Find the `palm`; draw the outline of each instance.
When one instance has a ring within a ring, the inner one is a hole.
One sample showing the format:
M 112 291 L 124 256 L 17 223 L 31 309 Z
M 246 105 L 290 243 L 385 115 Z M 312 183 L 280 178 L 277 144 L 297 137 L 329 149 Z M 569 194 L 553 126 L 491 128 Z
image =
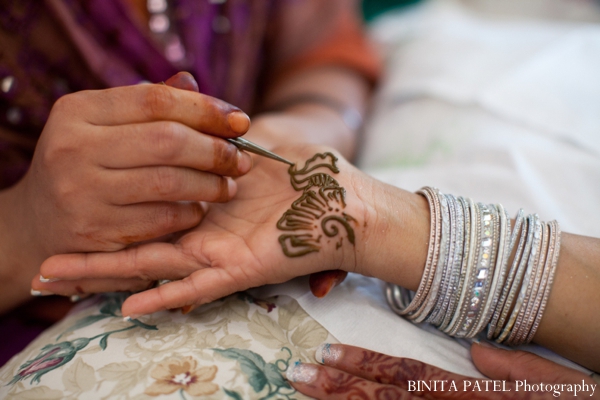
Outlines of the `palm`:
M 333 172 L 329 175 L 325 164 L 334 162 L 335 157 L 331 155 L 306 164 L 309 168 L 289 170 L 294 176 L 292 185 L 287 166 L 264 158 L 257 161 L 252 172 L 238 179 L 238 192 L 233 200 L 224 204 L 212 204 L 202 224 L 181 236 L 174 246 L 178 254 L 169 259 L 174 277 L 183 279 L 131 297 L 124 305 L 124 313 L 129 307 L 147 312 L 208 302 L 237 291 L 266 284 L 279 283 L 295 277 L 325 270 L 344 268 L 354 256 L 354 230 L 359 222 L 348 214 L 356 214 L 356 199 L 352 196 L 352 207 L 346 207 L 345 190 L 331 175 L 339 176 L 345 183 L 350 175 L 349 165 L 344 164 L 345 173 L 337 175 Z M 281 154 L 301 165 L 315 153 L 314 147 Z
M 284 255 L 277 239 L 281 232 L 277 230 L 277 222 L 293 201 L 298 197 L 298 193 L 290 186 L 289 177 L 286 166 L 269 160 L 258 160 L 252 173 L 238 180 L 238 192 L 234 200 L 224 204 L 212 204 L 203 222 L 198 227 L 184 235 L 179 241 L 184 250 L 198 255 L 198 262 L 207 267 L 223 269 L 228 273 L 245 280 L 251 286 L 263 284 L 264 275 L 270 276 L 271 283 L 280 282 L 299 275 L 297 271 L 293 273 L 283 266 L 290 261 Z M 305 273 L 313 272 L 307 269 Z

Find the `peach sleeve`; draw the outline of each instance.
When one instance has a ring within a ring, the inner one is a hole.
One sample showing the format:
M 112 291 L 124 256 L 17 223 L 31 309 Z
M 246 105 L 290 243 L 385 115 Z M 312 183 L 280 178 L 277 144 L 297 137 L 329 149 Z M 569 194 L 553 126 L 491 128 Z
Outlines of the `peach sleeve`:
M 276 30 L 278 37 L 277 45 L 286 49 L 275 54 L 274 61 L 275 66 L 272 70 L 271 82 L 276 82 L 306 69 L 318 66 L 329 65 L 341 66 L 351 69 L 360 74 L 373 85 L 380 76 L 382 67 L 381 60 L 374 47 L 367 37 L 355 2 L 350 0 L 329 0 L 325 2 L 318 0 L 303 0 L 302 10 L 297 9 L 300 5 L 291 6 L 279 16 L 280 29 Z

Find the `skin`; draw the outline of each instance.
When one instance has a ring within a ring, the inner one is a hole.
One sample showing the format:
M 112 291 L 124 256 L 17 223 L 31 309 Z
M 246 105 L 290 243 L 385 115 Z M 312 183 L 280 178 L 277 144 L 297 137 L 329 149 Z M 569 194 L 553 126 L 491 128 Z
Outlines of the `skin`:
M 333 269 L 373 276 L 414 290 L 418 287 L 426 260 L 429 235 L 429 208 L 424 197 L 379 182 L 352 167 L 338 153 L 340 174 L 335 178 L 346 191 L 346 212 L 354 217 L 355 246 L 345 244 L 336 250 L 335 242 L 303 257 L 289 258 L 282 252 L 277 239 L 281 232 L 275 228 L 279 218 L 297 198 L 298 193 L 290 184 L 285 164 L 265 159 L 257 160 L 252 173 L 237 179 L 238 195 L 229 203 L 212 205 L 201 225 L 185 233 L 175 243 L 149 243 L 111 253 L 74 254 L 54 256 L 45 261 L 41 268 L 41 274 L 60 278 L 61 282 L 43 283 L 34 278 L 32 287 L 64 295 L 75 294 L 75 286 L 86 279 L 139 279 L 144 280 L 171 279 L 176 281 L 129 297 L 122 307 L 123 315 L 135 317 L 161 310 L 207 303 L 232 293 L 265 284 L 283 282 L 298 276 Z M 597 343 L 600 322 L 591 304 L 600 304 L 600 277 L 594 260 L 600 259 L 600 240 L 564 234 L 555 278 L 556 282 L 534 341 L 593 370 L 599 371 L 600 350 Z M 299 162 L 330 149 L 314 146 L 277 148 L 279 154 L 293 161 Z M 559 323 L 566 318 L 574 325 Z
M 292 386 L 302 393 L 315 398 L 336 400 L 347 399 L 414 399 L 418 398 L 439 399 L 554 399 L 553 392 L 525 392 L 523 386 L 517 387 L 516 381 L 525 381 L 529 384 L 539 383 L 550 384 L 580 384 L 596 385 L 592 398 L 598 398 L 598 383 L 585 374 L 556 364 L 527 352 L 498 349 L 475 344 L 470 348 L 473 361 L 480 371 L 493 380 L 503 381 L 495 391 L 492 383 L 487 383 L 489 391 L 485 392 L 486 380 L 472 378 L 449 372 L 416 360 L 393 357 L 364 349 L 345 345 L 332 344 L 328 350 L 323 352 L 323 365 L 305 364 L 306 371 L 291 382 Z M 430 390 L 423 386 L 419 388 L 415 382 L 409 387 L 409 381 L 438 381 L 437 387 L 430 383 Z M 590 398 L 591 391 L 579 392 L 576 398 Z M 563 392 L 561 398 L 574 398 L 573 393 Z M 455 382 L 456 390 L 450 388 L 451 382 Z M 441 381 L 445 381 L 442 391 Z
M 353 246 L 355 242 L 354 228 L 350 224 L 356 220 L 344 212 L 345 206 L 345 190 L 331 175 L 339 173 L 336 163 L 337 159 L 333 153 L 319 153 L 306 161 L 304 167 L 291 166 L 288 171 L 292 188 L 303 193 L 281 217 L 277 224 L 277 228 L 286 232 L 278 237 L 283 253 L 288 257 L 299 257 L 319 250 L 326 243 L 336 240 L 336 249 L 340 248 L 345 237 Z M 326 279 L 313 285 L 320 288 L 328 284 L 335 285 L 335 280 Z M 328 277 L 321 274 L 319 280 Z M 330 274 L 339 274 L 331 270 Z
M 345 158 L 352 160 L 355 154 L 358 140 L 358 132 L 351 129 L 344 122 L 339 112 L 318 102 L 306 102 L 281 109 L 277 106 L 306 93 L 325 96 L 354 109 L 362 115 L 365 115 L 371 90 L 369 83 L 359 74 L 346 68 L 333 66 L 324 66 L 305 70 L 271 86 L 265 96 L 259 109 L 263 111 L 252 117 L 252 125 L 245 138 L 271 150 L 279 146 L 293 144 L 313 144 L 324 145 L 334 148 Z
M 249 126 L 249 118 L 237 108 L 215 98 L 165 85 L 138 85 L 97 91 L 86 91 L 64 96 L 56 102 L 38 142 L 30 169 L 23 179 L 14 186 L 0 193 L 0 254 L 4 255 L 0 268 L 0 312 L 6 311 L 29 298 L 30 280 L 37 272 L 42 261 L 53 254 L 86 251 L 116 251 L 138 242 L 155 239 L 198 225 L 205 211 L 200 201 L 221 202 L 229 200 L 236 192 L 236 184 L 226 176 L 239 176 L 251 170 L 251 158 L 221 138 L 236 137 L 246 132 Z M 138 290 L 148 287 L 148 282 L 123 281 L 116 284 L 118 290 L 128 287 Z M 186 80 L 180 75 L 168 83 L 176 84 Z
M 114 108 L 128 112 L 136 104 L 143 108 L 149 106 L 157 115 L 164 111 L 159 108 L 160 96 L 144 105 L 142 95 L 137 104 L 126 99 L 122 88 L 105 91 L 76 93 L 61 99 L 53 111 L 52 125 L 45 126 L 30 173 L 14 187 L 0 191 L 0 253 L 3 257 L 0 267 L 0 314 L 30 300 L 30 281 L 36 275 L 43 260 L 53 254 L 83 251 L 112 251 L 146 238 L 156 238 L 166 232 L 174 232 L 194 226 L 202 219 L 204 208 L 197 202 L 168 201 L 151 203 L 145 214 L 134 216 L 133 210 L 143 208 L 139 204 L 134 207 L 111 207 L 105 204 L 108 190 L 122 194 L 133 192 L 130 199 L 134 199 L 137 189 L 148 190 L 147 180 L 123 177 L 118 182 L 111 179 L 100 180 L 98 173 L 105 168 L 98 164 L 102 157 L 128 157 L 143 150 L 138 143 L 150 145 L 146 152 L 156 149 L 155 157 L 161 158 L 160 163 L 169 163 L 169 145 L 175 158 L 178 146 L 187 150 L 186 166 L 176 165 L 177 170 L 151 165 L 146 168 L 146 175 L 155 173 L 155 180 L 161 179 L 162 184 L 154 184 L 152 191 L 169 184 L 176 186 L 177 178 L 169 180 L 170 174 L 179 176 L 183 187 L 187 181 L 187 191 L 197 192 L 198 185 L 190 183 L 198 178 L 198 163 L 203 161 L 201 168 L 235 169 L 222 164 L 221 158 L 230 159 L 231 150 L 224 151 L 220 143 L 207 154 L 199 144 L 183 145 L 183 139 L 188 135 L 165 132 L 163 136 L 179 138 L 170 144 L 164 140 L 147 141 L 146 131 L 154 131 L 153 137 L 160 139 L 162 126 L 155 121 L 156 130 L 147 123 L 135 136 L 118 134 L 122 126 L 115 122 L 111 137 L 103 136 L 105 147 L 90 146 L 85 129 L 79 126 L 67 135 L 60 134 L 73 118 L 73 110 L 100 115 Z M 350 129 L 335 110 L 318 103 L 306 103 L 276 111 L 258 112 L 245 137 L 269 149 L 289 142 L 306 143 L 324 143 L 341 151 L 344 156 L 352 158 L 356 146 L 357 132 Z M 334 66 L 316 66 L 269 84 L 258 110 L 277 110 L 277 105 L 304 93 L 319 94 L 330 97 L 364 114 L 371 87 L 362 75 L 346 68 Z M 206 113 L 205 133 L 227 137 L 239 136 L 249 127 L 238 114 Z M 81 283 L 90 294 L 109 287 L 113 290 L 143 290 L 153 283 L 147 281 L 118 279 L 109 281 Z M 193 113 L 179 113 L 177 118 L 189 118 L 193 115 L 205 116 L 197 111 L 207 100 L 206 96 L 195 94 L 178 95 L 176 103 L 163 105 L 172 111 L 174 104 L 186 103 Z M 205 200 L 224 199 L 225 186 L 232 197 L 236 190 L 235 182 L 229 179 L 226 186 L 218 179 L 213 178 L 211 183 L 221 182 Z M 71 152 L 69 159 L 58 155 L 49 164 L 51 171 L 40 161 L 64 144 Z M 168 79 L 166 84 L 190 91 L 197 91 L 197 85 L 186 78 Z M 251 167 L 250 155 L 238 151 L 238 172 L 231 172 L 231 176 L 237 176 Z M 34 218 L 31 211 L 35 205 L 45 219 Z M 110 127 L 84 125 L 85 128 L 108 131 Z M 81 230 L 81 235 L 72 238 L 68 232 Z M 330 290 L 334 283 L 327 283 L 320 293 Z M 172 197 L 184 189 L 173 187 Z M 211 98 L 222 109 L 226 103 Z M 74 139 L 69 143 L 59 143 L 64 137 Z M 61 180 L 61 191 L 51 187 Z M 179 126 L 179 122 L 168 121 L 168 126 Z M 339 276 L 329 274 L 333 279 L 325 282 L 339 280 Z M 195 129 L 200 121 L 194 120 L 191 128 Z M 227 128 L 228 124 L 238 129 L 234 132 Z M 37 175 L 33 173 L 35 164 L 39 166 Z M 123 172 L 133 172 L 133 168 L 126 168 Z M 95 237 L 93 232 L 100 233 L 102 237 Z M 79 165 L 76 172 L 71 165 Z M 155 92 L 166 93 L 163 88 Z M 50 227 L 42 231 L 39 226 Z M 168 234 L 163 240 L 171 239 Z
M 169 276 L 160 279 L 179 280 L 136 295 L 131 298 L 134 302 L 124 304 L 124 315 L 136 316 L 162 309 L 176 308 L 192 304 L 197 305 L 217 299 L 224 295 L 222 284 L 213 284 L 212 279 L 227 281 L 231 287 L 225 290 L 230 293 L 256 286 L 262 280 L 261 275 L 270 274 L 276 282 L 283 282 L 297 275 L 292 268 L 281 269 L 280 265 L 289 262 L 279 246 L 276 224 L 280 217 L 297 198 L 299 193 L 290 186 L 287 165 L 263 158 L 256 160 L 252 180 L 237 179 L 238 194 L 242 193 L 240 185 L 245 188 L 243 197 L 236 197 L 237 206 L 230 209 L 223 208 L 218 204 L 212 204 L 202 223 L 203 229 L 191 229 L 173 243 L 149 243 L 112 253 L 73 254 L 51 257 L 41 266 L 41 273 L 61 278 L 58 282 L 42 283 L 37 279 L 32 280 L 32 288 L 67 295 L 78 285 L 86 289 L 86 283 L 114 278 L 152 281 L 164 273 L 164 261 L 178 259 L 170 270 Z M 292 259 L 292 263 L 302 270 L 303 275 L 339 266 L 344 256 L 354 258 L 354 252 L 346 245 L 331 254 L 324 252 L 317 253 L 321 264 L 307 269 L 303 257 Z M 364 213 L 363 207 L 354 199 L 347 207 L 349 214 Z M 100 271 L 97 263 L 102 263 L 104 259 L 114 260 L 119 264 Z M 235 254 L 221 254 L 226 248 L 238 248 Z M 145 266 L 145 271 L 137 270 L 130 262 Z M 202 300 L 196 297 L 198 292 L 203 292 Z M 211 234 L 205 237 L 205 229 L 210 230 Z M 335 243 L 331 243 L 330 248 L 335 249 Z M 261 270 L 268 265 L 268 271 Z M 274 240 L 264 240 L 269 237 Z

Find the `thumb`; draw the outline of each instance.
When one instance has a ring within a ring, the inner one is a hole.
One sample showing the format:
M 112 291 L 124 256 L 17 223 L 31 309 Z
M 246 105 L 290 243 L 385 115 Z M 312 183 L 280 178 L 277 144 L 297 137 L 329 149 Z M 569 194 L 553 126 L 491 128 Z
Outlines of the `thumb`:
M 524 380 L 540 383 L 567 383 L 580 382 L 584 380 L 594 383 L 588 376 L 578 371 L 565 367 L 531 353 L 523 351 L 507 350 L 492 347 L 486 341 L 479 344 L 473 344 L 471 348 L 471 355 L 475 365 L 481 373 L 492 379 L 505 380 L 509 381 Z

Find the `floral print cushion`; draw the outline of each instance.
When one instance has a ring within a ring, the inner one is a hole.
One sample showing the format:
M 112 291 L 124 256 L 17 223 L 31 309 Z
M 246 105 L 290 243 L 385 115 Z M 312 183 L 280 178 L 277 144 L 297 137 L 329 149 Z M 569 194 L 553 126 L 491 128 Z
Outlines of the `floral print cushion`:
M 246 293 L 239 293 L 201 307 L 186 315 L 171 310 L 144 317 L 139 320 L 124 321 L 119 311 L 125 296 L 121 294 L 106 294 L 87 301 L 62 321 L 49 329 L 0 369 L 0 398 L 15 399 L 169 399 L 302 399 L 307 398 L 294 390 L 282 376 L 289 364 L 297 361 L 314 362 L 314 350 L 323 342 L 338 342 L 335 338 L 313 319 L 291 297 L 281 296 L 258 300 Z

